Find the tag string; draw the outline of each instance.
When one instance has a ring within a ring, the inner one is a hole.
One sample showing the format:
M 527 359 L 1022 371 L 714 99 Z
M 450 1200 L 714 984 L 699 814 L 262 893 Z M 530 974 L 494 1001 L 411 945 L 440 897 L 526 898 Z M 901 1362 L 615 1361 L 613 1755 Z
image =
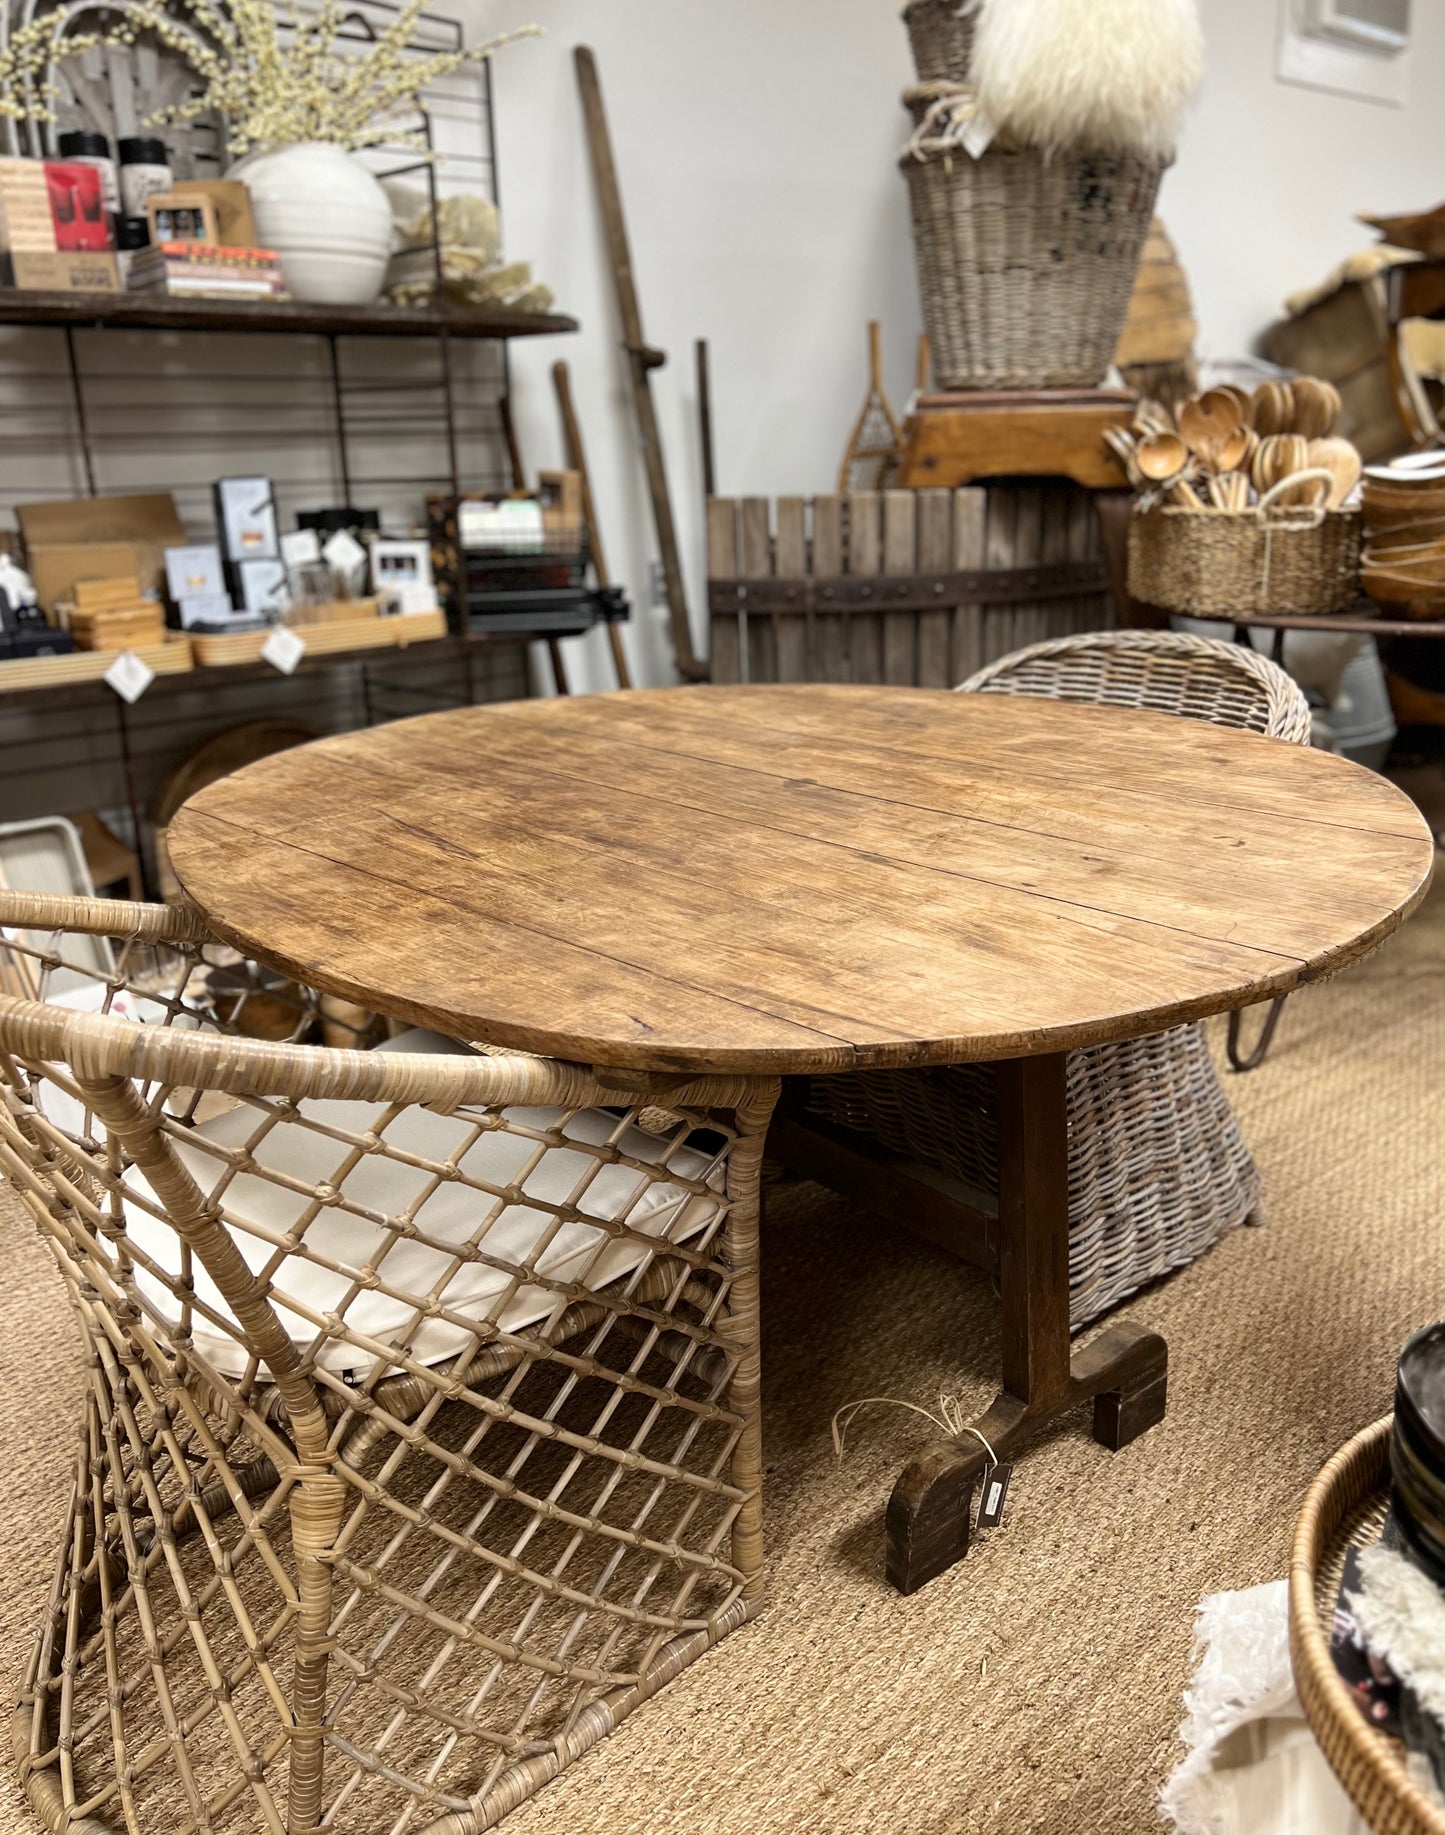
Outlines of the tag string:
M 841 1406 L 832 1416 L 831 1429 L 836 1458 L 844 1456 L 846 1432 L 858 1412 L 870 1406 L 890 1406 L 906 1409 L 928 1420 L 947 1435 L 956 1438 L 966 1435 L 973 1437 L 982 1445 L 991 1465 L 995 1467 L 1001 1462 L 984 1432 L 963 1420 L 963 1405 L 958 1397 L 944 1393 L 939 1396 L 937 1413 L 909 1400 L 880 1396 L 856 1399 Z

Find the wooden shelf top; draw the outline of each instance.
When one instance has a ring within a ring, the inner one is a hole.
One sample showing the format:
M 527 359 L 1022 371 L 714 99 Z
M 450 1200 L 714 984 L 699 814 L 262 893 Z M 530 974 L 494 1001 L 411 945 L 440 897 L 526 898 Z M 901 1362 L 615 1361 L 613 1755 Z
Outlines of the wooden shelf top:
M 1238 626 L 1257 627 L 1283 631 L 1295 630 L 1324 632 L 1331 634 L 1356 634 L 1380 637 L 1411 637 L 1434 638 L 1445 637 L 1445 620 L 1393 619 L 1380 616 L 1341 614 L 1303 615 L 1236 613 L 1210 622 L 1229 622 Z
M 576 332 L 578 321 L 563 314 L 540 314 L 501 306 L 469 309 L 455 306 L 404 307 L 381 304 L 364 308 L 325 306 L 289 301 L 266 302 L 176 299 L 156 294 L 86 294 L 0 289 L 0 324 L 96 328 L 401 337 L 433 337 L 442 333 L 464 339 L 502 339 Z

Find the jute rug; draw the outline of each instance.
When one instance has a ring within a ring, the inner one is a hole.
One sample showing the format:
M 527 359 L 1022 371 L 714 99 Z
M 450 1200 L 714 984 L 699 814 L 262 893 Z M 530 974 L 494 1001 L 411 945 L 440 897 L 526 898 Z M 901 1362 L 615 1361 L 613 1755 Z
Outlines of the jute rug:
M 1195 1604 L 1204 1593 L 1281 1576 L 1300 1494 L 1331 1450 L 1390 1406 L 1394 1357 L 1410 1330 L 1445 1313 L 1445 884 L 1427 907 L 1375 960 L 1291 1001 L 1267 1067 L 1228 1085 L 1269 1186 L 1269 1225 L 1236 1232 L 1202 1261 L 1129 1305 L 1171 1344 L 1168 1419 L 1117 1457 L 1088 1439 L 1085 1416 L 1026 1455 L 1016 1471 L 1004 1527 L 983 1539 L 963 1565 L 907 1601 L 886 1590 L 881 1575 L 881 1511 L 894 1476 L 929 1429 L 906 1413 L 865 1415 L 843 1463 L 834 1461 L 828 1418 L 843 1401 L 882 1392 L 930 1403 L 943 1388 L 982 1408 L 997 1371 L 997 1313 L 987 1281 L 814 1187 L 793 1186 L 772 1197 L 766 1234 L 767 1511 L 773 1582 L 765 1615 L 694 1668 L 506 1826 L 510 1835 L 736 1835 L 1040 1830 L 1075 1835 L 1156 1828 L 1156 1791 L 1173 1763 Z M 78 1353 L 58 1282 L 11 1198 L 0 1190 L 0 1676 L 12 1696 L 51 1562 L 78 1384 Z M 7 1767 L 0 1771 L 0 1828 L 35 1830 Z

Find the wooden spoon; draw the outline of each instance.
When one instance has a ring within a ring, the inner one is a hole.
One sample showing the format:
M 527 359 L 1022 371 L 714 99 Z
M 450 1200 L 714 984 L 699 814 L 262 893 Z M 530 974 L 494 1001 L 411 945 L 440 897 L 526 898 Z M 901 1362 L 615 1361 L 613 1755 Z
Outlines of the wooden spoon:
M 1175 434 L 1176 426 L 1174 416 L 1165 404 L 1155 399 L 1145 397 L 1139 403 L 1134 417 L 1132 431 L 1142 439 L 1154 434 Z
M 1363 467 L 1360 455 L 1351 442 L 1336 437 L 1314 438 L 1309 442 L 1307 456 L 1308 467 L 1329 470 L 1334 481 L 1330 490 L 1326 508 L 1339 510 L 1360 481 Z
M 1184 441 L 1175 433 L 1159 431 L 1151 433 L 1140 441 L 1136 451 L 1136 462 L 1141 473 L 1149 480 L 1158 483 L 1174 480 L 1188 468 L 1190 453 Z
M 1263 496 L 1293 473 L 1307 469 L 1309 444 L 1299 436 L 1291 434 L 1275 434 L 1262 439 L 1252 464 L 1252 477 L 1256 488 Z
M 1254 402 L 1252 394 L 1235 384 L 1220 385 L 1207 393 L 1224 395 L 1234 401 L 1239 411 L 1240 424 L 1247 427 L 1253 427 Z
M 1241 425 L 1230 437 L 1215 448 L 1215 470 L 1221 473 L 1232 473 L 1246 470 L 1258 445 L 1258 437 L 1251 429 Z
M 1284 432 L 1292 427 L 1294 414 L 1293 393 L 1290 383 L 1269 381 L 1260 385 L 1253 397 L 1254 412 L 1253 425 L 1262 438 Z
M 1180 436 L 1210 470 L 1231 469 L 1220 461 L 1224 448 L 1244 430 L 1236 402 L 1219 391 L 1210 391 L 1204 396 L 1186 403 L 1179 409 L 1178 426 Z
M 1249 479 L 1240 471 L 1230 471 L 1217 474 L 1209 480 L 1209 493 L 1211 501 L 1216 509 L 1224 513 L 1235 514 L 1242 512 L 1248 507 L 1249 493 Z
M 1291 384 L 1294 406 L 1292 430 L 1308 439 L 1320 439 L 1328 436 L 1338 421 L 1341 399 L 1331 385 L 1312 377 L 1299 377 Z

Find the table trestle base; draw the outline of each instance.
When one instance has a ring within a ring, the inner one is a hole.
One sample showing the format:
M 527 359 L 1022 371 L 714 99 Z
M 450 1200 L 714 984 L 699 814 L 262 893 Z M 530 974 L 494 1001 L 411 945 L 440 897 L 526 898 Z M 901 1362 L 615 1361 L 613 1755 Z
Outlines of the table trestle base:
M 1010 1458 L 1036 1433 L 1081 1403 L 1094 1401 L 1093 1437 L 1117 1452 L 1163 1418 L 1166 1403 L 1167 1347 L 1159 1335 L 1128 1322 L 1116 1322 L 1070 1356 L 1068 1111 L 1067 1053 L 998 1063 L 999 1194 L 997 1205 L 930 1168 L 903 1162 L 866 1138 L 827 1126 L 790 1100 L 772 1122 L 768 1151 L 798 1173 L 818 1179 L 998 1277 L 1003 1313 L 1001 1392 L 975 1426 L 1000 1458 Z M 886 1515 L 888 1579 L 901 1593 L 912 1593 L 967 1555 L 976 1481 L 989 1463 L 982 1442 L 967 1432 L 929 1447 L 908 1465 L 894 1489 Z

